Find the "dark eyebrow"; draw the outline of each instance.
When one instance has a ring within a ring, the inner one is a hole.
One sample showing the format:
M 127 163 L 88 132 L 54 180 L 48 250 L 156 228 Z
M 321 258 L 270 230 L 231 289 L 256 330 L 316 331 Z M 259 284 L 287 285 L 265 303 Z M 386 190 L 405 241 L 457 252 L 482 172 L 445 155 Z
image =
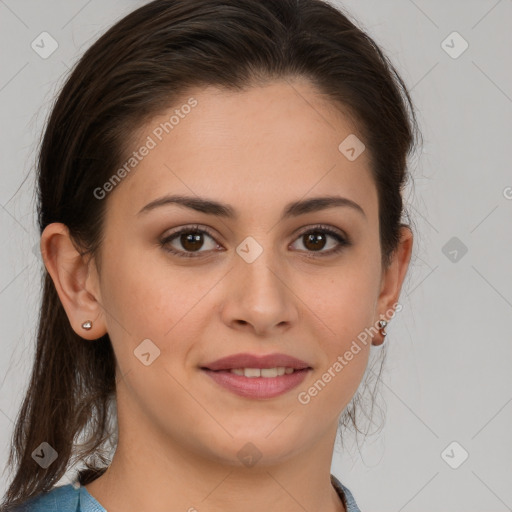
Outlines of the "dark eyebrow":
M 150 202 L 139 211 L 137 215 L 150 211 L 158 207 L 171 204 L 177 204 L 194 210 L 203 213 L 230 219 L 237 219 L 238 215 L 231 205 L 204 198 L 180 195 L 166 195 Z M 297 216 L 334 207 L 348 207 L 360 213 L 366 218 L 366 214 L 360 205 L 347 198 L 339 196 L 326 196 L 322 197 L 316 197 L 289 203 L 285 208 L 282 215 L 283 220 L 288 218 Z

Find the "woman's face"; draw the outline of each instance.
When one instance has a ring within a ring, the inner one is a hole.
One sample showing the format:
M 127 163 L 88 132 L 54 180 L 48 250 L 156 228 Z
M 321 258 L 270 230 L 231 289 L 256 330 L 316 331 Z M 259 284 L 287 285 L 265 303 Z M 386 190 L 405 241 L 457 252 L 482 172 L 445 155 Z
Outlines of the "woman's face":
M 103 200 L 108 201 L 100 274 L 92 273 L 87 284 L 101 306 L 95 324 L 103 322 L 114 348 L 118 364 L 117 392 L 120 429 L 148 436 L 150 432 L 163 442 L 217 461 L 239 465 L 245 455 L 262 458 L 259 465 L 284 459 L 321 443 L 331 448 L 339 416 L 355 393 L 367 364 L 372 339 L 358 342 L 358 335 L 374 325 L 395 303 L 402 279 L 395 264 L 389 274 L 381 268 L 377 190 L 369 169 L 369 155 L 354 137 L 361 139 L 356 127 L 316 93 L 308 81 L 278 81 L 237 93 L 211 87 L 189 91 L 182 102 L 146 125 L 135 148 L 139 162 Z M 220 362 L 221 371 L 214 372 L 213 361 L 239 354 L 262 356 L 281 354 L 303 361 L 305 369 L 279 375 L 268 368 L 294 366 L 286 360 Z M 268 377 L 251 377 L 228 371 L 230 367 L 266 368 Z M 161 199 L 177 195 L 189 198 L 189 206 Z M 309 202 L 314 198 L 346 198 L 335 203 Z M 175 113 L 171 128 L 164 124 Z M 173 237 L 183 227 L 190 232 Z M 352 359 L 343 357 L 352 348 Z

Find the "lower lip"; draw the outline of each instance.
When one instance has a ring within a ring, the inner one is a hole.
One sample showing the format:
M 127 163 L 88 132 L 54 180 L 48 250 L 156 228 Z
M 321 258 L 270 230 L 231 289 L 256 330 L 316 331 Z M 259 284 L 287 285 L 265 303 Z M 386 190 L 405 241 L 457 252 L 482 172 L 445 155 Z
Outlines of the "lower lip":
M 228 371 L 220 371 L 202 370 L 221 386 L 230 391 L 240 396 L 251 398 L 261 398 L 259 399 L 272 398 L 284 394 L 299 385 L 305 378 L 310 369 L 303 369 L 292 372 L 293 373 L 275 377 L 255 377 L 251 378 L 234 374 Z

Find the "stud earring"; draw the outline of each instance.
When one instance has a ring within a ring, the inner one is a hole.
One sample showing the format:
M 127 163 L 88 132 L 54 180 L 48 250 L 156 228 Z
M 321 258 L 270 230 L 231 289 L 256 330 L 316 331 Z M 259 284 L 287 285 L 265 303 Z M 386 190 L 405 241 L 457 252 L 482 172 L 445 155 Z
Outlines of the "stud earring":
M 379 320 L 378 324 L 381 332 L 380 333 L 384 338 L 387 334 L 384 330 L 388 323 L 387 321 L 383 320 Z
M 89 320 L 82 323 L 81 327 L 86 330 L 90 330 L 92 327 L 92 321 Z

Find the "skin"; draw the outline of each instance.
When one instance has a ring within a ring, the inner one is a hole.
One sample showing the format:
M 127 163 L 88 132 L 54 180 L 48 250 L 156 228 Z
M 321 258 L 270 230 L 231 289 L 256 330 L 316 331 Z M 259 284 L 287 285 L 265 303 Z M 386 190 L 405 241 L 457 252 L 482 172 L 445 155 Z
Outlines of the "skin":
M 104 200 L 108 201 L 100 273 L 92 260 L 82 259 L 72 244 L 66 226 L 56 223 L 45 228 L 41 241 L 43 256 L 73 329 L 89 343 L 108 332 L 116 355 L 119 444 L 109 470 L 85 488 L 109 511 L 299 511 L 307 510 L 344 511 L 343 504 L 331 485 L 329 477 L 338 418 L 357 390 L 365 371 L 372 343 L 379 346 L 384 338 L 378 334 L 306 405 L 299 403 L 297 393 L 308 389 L 350 346 L 360 333 L 374 324 L 396 305 L 411 256 L 413 235 L 408 228 L 402 228 L 402 240 L 387 270 L 381 267 L 377 192 L 369 167 L 368 150 L 351 162 L 337 148 L 349 134 L 359 134 L 357 128 L 305 80 L 278 80 L 237 93 L 210 87 L 188 91 L 199 103 Z M 241 352 L 257 354 L 285 353 L 306 361 L 313 369 L 299 387 L 272 399 L 242 398 L 218 386 L 198 368 L 220 357 Z M 231 205 L 239 215 L 237 219 L 220 218 L 172 204 L 137 215 L 146 204 L 168 193 L 205 197 Z M 359 203 L 365 215 L 349 207 L 332 207 L 280 221 L 282 210 L 290 201 L 337 194 Z M 197 224 L 211 228 L 214 238 L 204 233 L 201 244 L 184 246 L 178 237 L 166 245 L 180 251 L 196 247 L 196 257 L 182 259 L 167 252 L 158 242 L 177 228 Z M 338 244 L 330 234 L 316 251 L 302 234 L 322 223 L 347 235 L 353 242 L 334 255 L 322 256 Z M 261 245 L 263 253 L 251 264 L 238 255 L 235 248 L 249 235 Z M 161 354 L 147 367 L 133 353 L 143 339 L 151 339 Z M 263 456 L 252 468 L 241 463 L 236 453 L 250 441 Z M 141 128 L 138 141 L 143 141 L 160 122 L 169 118 L 174 107 Z M 90 318 L 94 327 L 86 332 L 80 325 Z

